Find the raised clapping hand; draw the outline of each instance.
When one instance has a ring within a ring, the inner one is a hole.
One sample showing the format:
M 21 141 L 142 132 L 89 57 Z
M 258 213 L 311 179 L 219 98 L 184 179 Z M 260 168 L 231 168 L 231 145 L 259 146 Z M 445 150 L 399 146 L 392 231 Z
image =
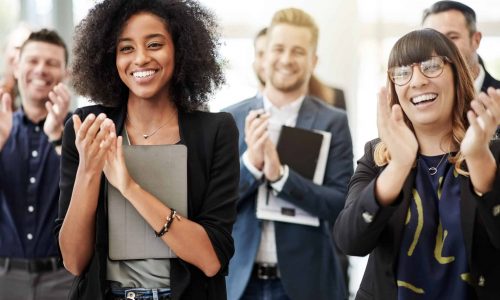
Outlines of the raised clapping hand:
M 494 134 L 497 127 L 500 123 L 500 89 L 489 88 L 487 93 L 480 93 L 471 103 L 472 110 L 466 113 L 470 125 L 461 144 L 461 150 L 466 158 L 479 158 L 489 151 L 488 145 L 490 140 Z
M 2 149 L 9 136 L 12 129 L 12 122 L 13 116 L 11 102 L 12 102 L 10 94 L 4 92 L 0 92 L 0 98 L 1 96 L 0 105 L 0 150 Z
M 264 166 L 264 146 L 268 137 L 268 133 L 267 129 L 268 125 L 269 115 L 265 113 L 263 109 L 250 111 L 245 120 L 245 141 L 248 147 L 248 157 L 253 166 L 260 170 L 262 170 Z
M 106 118 L 106 115 L 102 113 L 97 117 L 93 114 L 89 114 L 82 123 L 78 115 L 73 115 L 74 129 L 76 137 L 75 142 L 80 158 L 79 167 L 83 172 L 97 177 L 103 170 L 108 151 L 116 137 L 115 127 L 113 121 Z
M 108 150 L 104 167 L 104 172 L 107 179 L 111 184 L 123 194 L 124 194 L 126 189 L 132 181 L 126 166 L 122 143 L 123 143 L 123 139 L 120 135 L 117 139 L 115 134 L 115 136 L 111 137 L 111 144 Z
M 377 179 L 375 190 L 376 199 L 383 206 L 391 205 L 397 198 L 403 186 L 406 177 L 409 173 L 415 160 L 418 149 L 418 143 L 414 134 L 404 121 L 402 109 L 400 105 L 396 105 L 390 106 L 390 100 L 386 88 L 382 88 L 378 95 L 378 112 L 377 119 L 379 136 L 386 145 L 390 155 L 390 160 L 387 166 Z
M 70 93 L 67 88 L 63 83 L 58 83 L 50 93 L 49 91 L 49 101 L 45 102 L 45 106 L 47 110 L 48 114 L 46 120 L 44 124 L 44 133 L 48 136 L 49 140 L 60 140 L 64 125 L 64 120 L 68 113 L 70 101 Z
M 402 109 L 400 105 L 396 104 L 390 107 L 390 99 L 388 96 L 387 89 L 383 86 L 378 95 L 378 111 L 377 120 L 379 136 L 383 142 L 387 145 L 391 158 L 389 164 L 395 164 L 404 166 L 413 165 L 418 149 L 418 142 L 414 134 L 406 124 L 404 121 Z

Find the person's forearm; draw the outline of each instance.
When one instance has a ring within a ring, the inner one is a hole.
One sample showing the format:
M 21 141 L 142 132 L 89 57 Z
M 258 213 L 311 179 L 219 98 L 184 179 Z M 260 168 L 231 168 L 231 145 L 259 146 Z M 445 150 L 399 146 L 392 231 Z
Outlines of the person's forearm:
M 95 219 L 97 207 L 101 174 L 93 174 L 85 173 L 79 168 L 76 175 L 75 182 L 70 204 L 59 234 L 59 242 L 65 268 L 74 275 L 80 275 L 86 267 L 92 256 L 94 250 L 95 238 Z
M 391 205 L 397 198 L 401 191 L 405 181 L 413 165 L 398 165 L 393 162 L 389 162 L 388 166 L 382 171 L 380 175 L 377 179 L 375 185 L 375 195 L 380 205 L 385 206 Z
M 465 157 L 470 176 L 471 181 L 475 192 L 481 194 L 490 191 L 493 187 L 493 183 L 495 179 L 495 175 L 497 171 L 497 166 L 494 158 L 490 150 L 486 149 L 484 153 L 473 156 Z
M 221 265 L 206 231 L 202 226 L 187 219 L 186 216 L 181 216 L 180 220 L 175 218 L 172 222 L 167 233 L 162 236 L 163 240 L 179 258 L 197 267 L 204 272 L 206 276 L 210 277 L 215 275 L 220 269 Z M 129 200 L 139 213 L 148 223 L 154 231 L 158 232 L 164 225 L 170 213 L 170 209 L 152 195 L 133 182 L 123 193 L 124 197 Z

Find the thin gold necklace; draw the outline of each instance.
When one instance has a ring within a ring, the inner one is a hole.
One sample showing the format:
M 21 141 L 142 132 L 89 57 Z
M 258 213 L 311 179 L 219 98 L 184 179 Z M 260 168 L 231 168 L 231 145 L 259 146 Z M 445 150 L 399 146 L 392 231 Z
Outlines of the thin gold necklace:
M 143 132 L 142 137 L 146 140 L 155 134 L 162 128 L 169 124 L 171 120 L 171 118 L 169 118 L 166 122 L 159 127 L 154 130 L 150 133 L 148 134 L 144 133 Z M 128 116 L 128 114 L 127 112 L 126 118 L 131 122 Z M 175 114 L 175 109 L 174 112 Z

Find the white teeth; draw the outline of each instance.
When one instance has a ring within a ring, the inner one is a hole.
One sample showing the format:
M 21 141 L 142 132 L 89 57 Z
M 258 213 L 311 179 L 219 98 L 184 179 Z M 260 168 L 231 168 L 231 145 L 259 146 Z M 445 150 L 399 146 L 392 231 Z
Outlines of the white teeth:
M 39 79 L 34 79 L 30 82 L 33 84 L 39 86 L 45 86 L 47 85 L 47 81 Z
M 412 101 L 415 105 L 416 104 L 426 101 L 433 100 L 437 97 L 437 94 L 430 93 L 432 94 L 426 94 L 417 96 L 413 98 L 412 97 Z
M 151 76 L 157 72 L 153 70 L 149 70 L 147 71 L 141 71 L 133 72 L 133 76 L 137 78 L 143 78 Z

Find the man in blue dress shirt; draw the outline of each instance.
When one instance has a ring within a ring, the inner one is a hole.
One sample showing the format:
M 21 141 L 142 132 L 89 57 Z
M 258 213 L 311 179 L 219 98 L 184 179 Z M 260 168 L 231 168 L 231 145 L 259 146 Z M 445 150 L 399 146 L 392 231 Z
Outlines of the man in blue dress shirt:
M 63 124 L 68 115 L 70 95 L 66 87 L 61 83 L 68 73 L 66 68 L 68 57 L 66 45 L 56 32 L 45 29 L 32 33 L 21 48 L 19 60 L 15 72 L 22 105 L 17 111 L 11 112 L 11 96 L 7 92 L 1 95 L 0 110 L 0 299 L 66 299 L 73 278 L 60 264 L 53 228 L 58 209 L 60 153 Z

